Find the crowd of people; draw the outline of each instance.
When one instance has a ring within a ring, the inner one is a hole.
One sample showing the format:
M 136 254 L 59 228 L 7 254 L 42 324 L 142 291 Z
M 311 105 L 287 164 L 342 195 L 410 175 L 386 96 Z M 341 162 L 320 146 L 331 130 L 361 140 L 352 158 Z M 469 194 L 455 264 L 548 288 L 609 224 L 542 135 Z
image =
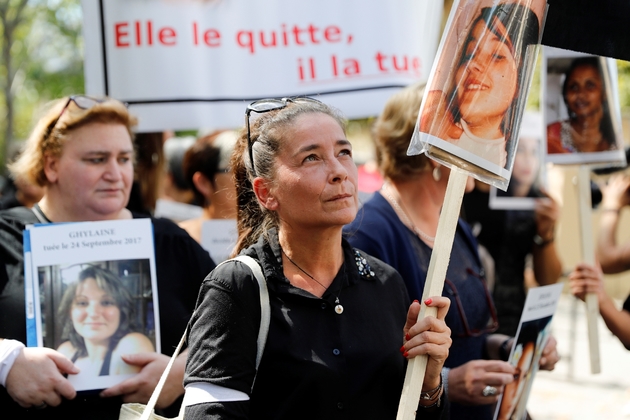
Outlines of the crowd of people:
M 560 206 L 516 161 L 536 157 L 541 140 L 523 137 L 516 152 L 513 195 L 535 199 L 534 210 L 495 210 L 488 208 L 488 191 L 470 178 L 457 227 L 442 295 L 422 298 L 450 170 L 424 155 L 406 155 L 425 88 L 413 84 L 390 97 L 373 126 L 376 162 L 384 185 L 365 202 L 359 200 L 359 174 L 341 113 L 312 97 L 256 100 L 247 107 L 244 127 L 240 131 L 220 130 L 200 137 L 178 152 L 181 161 L 165 170 L 160 150 L 145 154 L 158 170 L 138 171 L 140 148 L 134 144 L 135 119 L 118 100 L 77 95 L 55 101 L 34 128 L 20 155 L 9 167 L 16 185 L 31 185 L 42 194 L 0 211 L 0 401 L 5 412 L 16 418 L 117 418 L 122 402 L 146 403 L 181 336 L 186 332 L 186 349 L 178 356 L 156 406 L 163 415 L 175 415 L 185 400 L 185 419 L 290 418 L 395 418 L 409 359 L 424 354 L 428 360 L 415 418 L 491 419 L 501 396 L 508 398 L 503 419 L 522 402 L 522 381 L 532 362 L 528 342 L 514 339 L 526 296 L 528 268 L 536 286 L 557 283 L 563 270 L 554 241 Z M 56 348 L 27 347 L 23 229 L 31 224 L 137 219 L 149 217 L 153 228 L 159 307 L 161 355 L 153 342 L 134 322 L 132 296 L 119 279 L 126 274 L 91 264 L 66 288 L 58 313 L 64 328 Z M 630 177 L 615 174 L 603 187 L 596 267 L 580 263 L 569 276 L 572 293 L 583 300 L 586 293 L 597 293 L 602 319 L 626 347 L 630 348 L 630 297 L 620 310 L 603 289 L 603 275 L 630 269 L 630 244 L 617 244 L 616 237 L 621 209 L 630 205 Z M 269 291 L 269 308 L 262 308 L 254 273 L 244 264 L 235 260 L 219 265 L 201 244 L 201 224 L 210 219 L 236 219 L 238 235 L 232 255 L 249 255 L 259 264 Z M 200 205 L 202 216 L 178 223 L 151 215 L 161 182 L 149 182 L 137 174 L 169 175 L 186 201 Z M 110 388 L 77 393 L 68 377 L 113 375 L 119 373 L 135 374 Z M 552 370 L 559 359 L 555 338 L 549 337 L 537 367 Z M 265 309 L 270 313 L 266 345 L 259 355 L 259 333 Z M 513 347 L 525 355 L 516 367 L 507 361 Z M 418 319 L 422 306 L 436 308 L 437 315 Z M 142 210 L 131 206 L 134 185 Z M 488 260 L 493 262 L 492 282 L 488 283 Z

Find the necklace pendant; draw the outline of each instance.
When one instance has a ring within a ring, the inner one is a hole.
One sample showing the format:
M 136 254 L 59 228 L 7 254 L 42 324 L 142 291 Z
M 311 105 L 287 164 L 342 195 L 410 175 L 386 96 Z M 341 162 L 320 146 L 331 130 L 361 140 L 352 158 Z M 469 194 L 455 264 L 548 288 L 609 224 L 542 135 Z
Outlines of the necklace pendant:
M 336 297 L 335 303 L 336 305 L 334 309 L 337 314 L 342 314 L 344 310 L 343 306 L 339 303 L 339 299 L 337 298 Z

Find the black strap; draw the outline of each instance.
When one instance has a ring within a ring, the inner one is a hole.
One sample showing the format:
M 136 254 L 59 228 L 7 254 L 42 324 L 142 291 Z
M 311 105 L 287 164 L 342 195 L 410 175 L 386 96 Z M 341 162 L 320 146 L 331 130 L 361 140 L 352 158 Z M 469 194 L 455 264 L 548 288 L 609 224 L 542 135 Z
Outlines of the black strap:
M 31 209 L 36 218 L 38 219 L 40 223 L 48 224 L 53 222 L 44 214 L 44 213 L 38 203 L 35 203 Z

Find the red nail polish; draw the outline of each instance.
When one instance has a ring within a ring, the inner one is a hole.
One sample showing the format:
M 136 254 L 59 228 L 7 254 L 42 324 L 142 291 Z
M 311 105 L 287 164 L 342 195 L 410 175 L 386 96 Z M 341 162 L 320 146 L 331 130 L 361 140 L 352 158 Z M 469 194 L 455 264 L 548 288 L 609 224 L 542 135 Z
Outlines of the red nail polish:
M 416 303 L 419 303 L 419 300 L 416 299 L 412 302 Z
M 405 349 L 404 344 L 400 349 L 399 351 L 402 353 L 406 352 L 405 351 Z
M 408 333 L 405 335 L 405 338 L 408 342 L 411 338 L 411 337 Z
M 423 302 L 427 305 L 430 305 L 432 303 L 432 299 L 430 298 L 427 299 Z
M 408 357 L 408 352 L 404 352 L 403 355 L 405 358 Z

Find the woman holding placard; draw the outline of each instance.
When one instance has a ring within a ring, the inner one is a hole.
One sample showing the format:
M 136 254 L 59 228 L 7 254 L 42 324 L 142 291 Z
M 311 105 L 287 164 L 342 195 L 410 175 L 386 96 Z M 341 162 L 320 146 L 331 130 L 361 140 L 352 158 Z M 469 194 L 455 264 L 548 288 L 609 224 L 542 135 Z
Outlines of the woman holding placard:
M 416 117 L 415 112 L 420 106 L 423 90 L 421 86 L 410 86 L 390 98 L 374 126 L 377 160 L 386 182 L 383 188 L 364 204 L 353 223 L 345 227 L 345 236 L 354 246 L 371 254 L 393 266 L 401 273 L 411 297 L 418 299 L 422 296 L 431 255 L 436 246 L 434 242 L 450 170 L 423 155 L 409 157 L 406 153 L 408 143 L 414 130 Z M 451 417 L 455 419 L 492 419 L 491 406 L 502 392 L 505 385 L 513 381 L 514 368 L 506 361 L 510 348 L 510 336 L 491 334 L 497 327 L 495 307 L 486 285 L 475 239 L 466 222 L 460 221 L 456 231 L 443 293 L 454 302 L 445 319 L 453 334 L 453 344 L 446 362 L 443 377 L 451 404 Z
M 122 402 L 147 402 L 170 357 L 149 351 L 123 356 L 125 363 L 140 368 L 139 374 L 97 394 L 76 398 L 76 392 L 63 374 L 77 374 L 78 370 L 69 358 L 57 351 L 46 348 L 23 348 L 26 337 L 23 246 L 22 232 L 26 224 L 129 219 L 139 217 L 126 209 L 132 184 L 134 151 L 132 126 L 137 122 L 122 102 L 108 98 L 95 98 L 79 95 L 57 101 L 46 112 L 34 129 L 21 156 L 10 168 L 13 172 L 46 189 L 44 196 L 32 209 L 20 208 L 0 212 L 0 273 L 6 273 L 5 286 L 0 297 L 0 353 L 0 382 L 0 405 L 17 418 L 49 418 L 55 414 L 72 418 L 117 418 Z M 192 238 L 170 221 L 152 218 L 158 290 L 160 295 L 160 315 L 161 349 L 168 354 L 176 346 L 194 307 L 200 281 L 215 266 L 210 257 Z M 157 406 L 179 408 L 173 402 L 183 394 L 182 379 L 185 354 L 179 360 Z M 59 408 L 43 410 L 49 405 Z
M 437 308 L 437 317 L 417 318 L 421 306 L 419 302 L 410 303 L 404 284 L 398 273 L 389 266 L 350 246 L 342 237 L 342 227 L 356 216 L 358 206 L 357 169 L 352 157 L 352 147 L 345 134 L 345 122 L 337 111 L 318 101 L 308 98 L 261 99 L 249 105 L 246 112 L 247 128 L 239 138 L 232 161 L 239 200 L 238 220 L 239 234 L 238 251 L 257 260 L 264 274 L 269 292 L 270 325 L 262 358 L 257 368 L 257 339 L 262 320 L 258 286 L 250 269 L 239 261 L 224 263 L 211 273 L 202 286 L 197 309 L 191 321 L 188 339 L 190 350 L 186 370 L 185 419 L 229 418 L 284 419 L 328 419 L 341 417 L 352 419 L 394 419 L 400 398 L 407 359 L 422 354 L 428 355 L 427 370 L 417 411 L 417 418 L 436 418 L 446 413 L 439 374 L 450 345 L 450 333 L 443 320 L 449 306 L 448 299 L 439 296 L 426 299 L 422 304 Z
M 528 45 L 537 43 L 539 35 L 539 19 L 531 9 L 517 3 L 502 3 L 495 6 L 482 8 L 475 20 L 470 24 L 468 32 L 457 56 L 449 85 L 445 91 L 435 90 L 429 92 L 420 120 L 420 131 L 425 132 L 454 144 L 460 148 L 502 168 L 506 167 L 511 129 L 518 113 L 517 104 Z

